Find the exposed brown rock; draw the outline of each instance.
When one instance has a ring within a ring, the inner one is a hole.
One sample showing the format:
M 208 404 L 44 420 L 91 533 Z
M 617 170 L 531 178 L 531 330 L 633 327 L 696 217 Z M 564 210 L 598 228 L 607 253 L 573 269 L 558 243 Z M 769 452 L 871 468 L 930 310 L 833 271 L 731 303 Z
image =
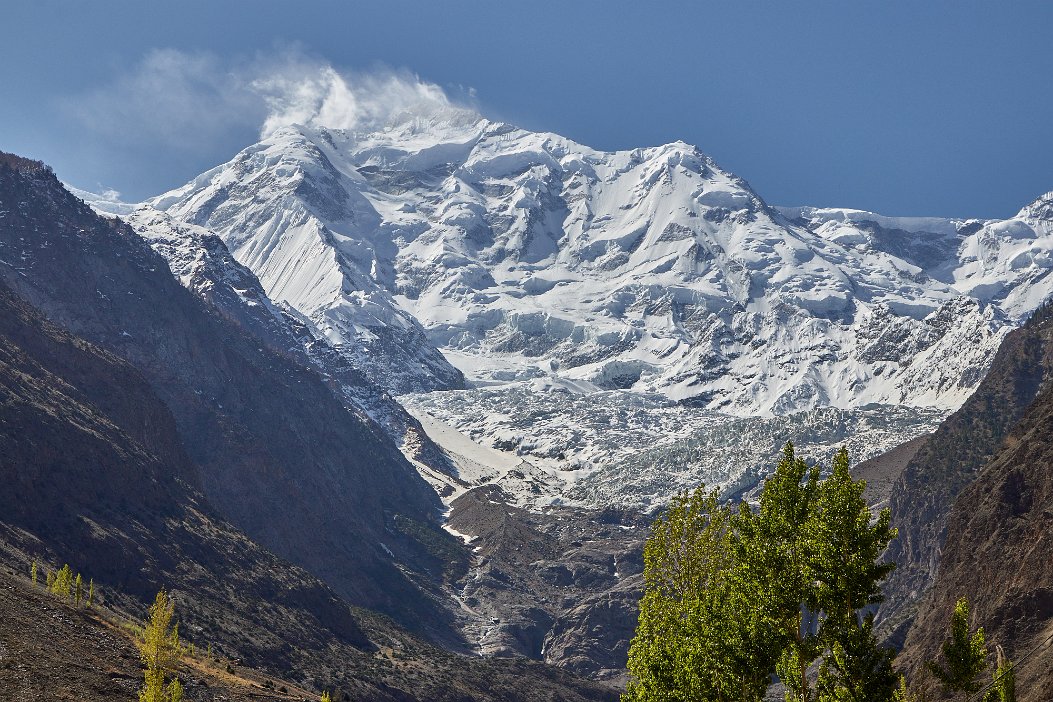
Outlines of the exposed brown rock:
M 924 445 L 929 436 L 925 435 L 906 442 L 880 455 L 859 463 L 851 470 L 855 479 L 864 479 L 866 483 L 864 498 L 872 509 L 880 509 L 887 506 L 894 485 L 911 460 Z
M 1053 641 L 1047 641 L 1053 632 L 1053 387 L 1044 390 L 1004 442 L 1003 448 L 956 500 L 947 521 L 947 535 L 935 583 L 920 605 L 917 618 L 907 637 L 899 664 L 923 684 L 928 677 L 919 671 L 924 660 L 935 658 L 947 633 L 950 616 L 957 598 L 967 596 L 972 608 L 973 626 L 983 626 L 992 655 L 999 644 L 1010 658 L 1017 660 L 1045 640 L 1031 658 L 1021 662 L 1016 671 L 1018 701 L 1023 702 L 1045 702 L 1053 698 Z
M 945 420 L 916 453 L 894 484 L 890 500 L 893 525 L 899 529 L 899 536 L 890 546 L 887 557 L 898 565 L 884 586 L 886 598 L 878 613 L 879 624 L 894 642 L 899 642 L 920 601 L 935 580 L 946 535 L 947 516 L 956 497 L 976 476 L 981 467 L 998 451 L 1010 430 L 1020 419 L 1053 371 L 1053 306 L 1039 310 L 1023 327 L 1008 334 L 994 359 L 989 373 L 961 408 Z

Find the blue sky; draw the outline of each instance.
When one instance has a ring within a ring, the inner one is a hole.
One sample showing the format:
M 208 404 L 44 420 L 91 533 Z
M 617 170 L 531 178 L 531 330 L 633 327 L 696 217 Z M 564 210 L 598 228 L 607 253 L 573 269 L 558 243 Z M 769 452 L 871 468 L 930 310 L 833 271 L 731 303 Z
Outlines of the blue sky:
M 44 159 L 66 180 L 83 188 L 115 188 L 131 201 L 177 186 L 256 140 L 268 109 L 244 83 L 330 65 L 359 77 L 361 85 L 377 74 L 440 87 L 456 101 L 470 101 L 487 116 L 561 134 L 600 149 L 632 148 L 681 139 L 697 145 L 750 183 L 771 203 L 856 207 L 891 214 L 1005 217 L 1053 186 L 1053 41 L 1053 3 L 944 1 L 763 2 L 477 1 L 296 2 L 191 0 L 168 2 L 15 0 L 4 4 L 0 38 L 0 149 Z

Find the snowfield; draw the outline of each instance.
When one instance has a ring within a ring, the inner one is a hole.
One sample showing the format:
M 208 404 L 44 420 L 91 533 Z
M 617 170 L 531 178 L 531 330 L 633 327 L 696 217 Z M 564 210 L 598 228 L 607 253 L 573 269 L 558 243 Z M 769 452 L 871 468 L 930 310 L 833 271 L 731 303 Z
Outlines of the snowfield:
M 382 400 L 372 412 L 447 497 L 478 483 L 499 482 L 518 503 L 659 504 L 675 491 L 702 481 L 734 491 L 748 490 L 783 440 L 794 439 L 807 454 L 825 460 L 836 445 L 848 441 L 859 460 L 926 431 L 967 397 L 983 377 L 1003 336 L 1049 298 L 1053 284 L 1053 192 L 1004 221 L 887 217 L 857 210 L 771 207 L 743 181 L 685 142 L 618 152 L 599 152 L 554 134 L 531 132 L 452 108 L 362 132 L 296 126 L 283 128 L 182 187 L 152 199 L 144 211 L 85 193 L 95 207 L 132 216 L 149 229 L 150 211 L 197 233 L 181 243 L 157 234 L 154 242 L 186 284 L 195 246 L 220 240 L 239 267 L 232 282 L 251 272 L 266 295 L 249 294 L 244 301 L 282 312 L 270 316 L 300 325 L 299 335 L 356 371 Z M 421 441 L 389 405 L 397 395 L 446 453 L 421 462 Z M 371 402 L 360 382 L 354 394 L 368 413 Z

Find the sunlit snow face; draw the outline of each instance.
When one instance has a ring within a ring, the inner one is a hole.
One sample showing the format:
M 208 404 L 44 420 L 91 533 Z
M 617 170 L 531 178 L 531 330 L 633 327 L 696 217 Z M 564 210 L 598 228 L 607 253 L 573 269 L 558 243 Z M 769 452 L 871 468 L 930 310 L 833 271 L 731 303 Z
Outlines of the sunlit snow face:
M 582 480 L 585 463 L 626 471 L 617 480 L 662 502 L 671 490 L 698 479 L 736 489 L 750 480 L 744 465 L 761 465 L 758 454 L 700 475 L 687 468 L 694 447 L 729 425 L 767 440 L 786 414 L 804 411 L 821 424 L 832 416 L 842 429 L 823 427 L 817 446 L 863 435 L 873 447 L 927 428 L 930 418 L 957 406 L 980 381 L 1001 338 L 1050 291 L 1048 238 L 1039 223 L 894 219 L 859 211 L 770 208 L 747 184 L 686 143 L 603 153 L 554 134 L 535 133 L 482 119 L 417 118 L 369 132 L 368 123 L 423 104 L 438 111 L 453 109 L 441 93 L 412 80 L 378 80 L 368 91 L 332 70 L 272 74 L 256 88 L 267 93 L 272 132 L 229 162 L 150 202 L 175 220 L 195 224 L 219 236 L 239 263 L 252 271 L 271 300 L 287 306 L 363 375 L 393 395 L 459 387 L 462 373 L 481 387 L 435 407 L 457 424 L 486 404 L 485 388 L 508 389 L 480 421 L 476 438 L 509 454 L 556 461 L 523 479 L 560 485 L 553 494 L 602 500 L 606 473 Z M 602 448 L 672 436 L 685 427 L 699 429 L 671 452 L 635 455 L 655 468 L 642 471 L 602 456 Z M 491 421 L 502 415 L 531 421 L 529 442 Z M 919 408 L 900 419 L 868 409 L 873 404 Z M 603 430 L 576 432 L 567 411 L 579 406 L 581 427 Z M 596 402 L 615 414 L 592 411 Z

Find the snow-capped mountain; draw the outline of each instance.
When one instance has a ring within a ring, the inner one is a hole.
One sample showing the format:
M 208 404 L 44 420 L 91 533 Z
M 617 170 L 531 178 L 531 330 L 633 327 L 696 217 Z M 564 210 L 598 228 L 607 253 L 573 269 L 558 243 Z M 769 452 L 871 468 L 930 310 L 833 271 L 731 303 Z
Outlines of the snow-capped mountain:
M 525 652 L 562 664 L 580 665 L 580 650 L 613 650 L 602 634 L 632 620 L 632 605 L 613 609 L 611 602 L 638 600 L 631 577 L 623 580 L 617 544 L 598 551 L 574 520 L 627 506 L 626 514 L 660 508 L 674 493 L 703 484 L 750 500 L 785 441 L 793 440 L 801 456 L 826 462 L 837 447 L 847 445 L 855 461 L 868 458 L 934 429 L 981 382 L 1003 337 L 1051 295 L 1053 259 L 1053 192 L 1004 221 L 888 217 L 856 210 L 770 207 L 749 185 L 685 143 L 621 152 L 599 152 L 553 134 L 533 133 L 456 109 L 364 132 L 285 127 L 187 184 L 136 209 L 83 193 L 95 208 L 121 212 L 165 259 L 181 282 L 262 341 L 319 370 L 352 411 L 362 410 L 378 422 L 446 503 L 449 532 L 471 544 L 475 558 L 453 599 L 464 634 L 483 653 Z M 591 555 L 572 575 L 596 606 L 566 611 L 545 583 L 564 582 L 562 558 L 519 549 L 541 533 L 561 533 Z M 513 514 L 543 525 L 538 533 L 512 526 Z M 632 523 L 604 523 L 621 539 Z M 554 646 L 568 627 L 585 633 Z
M 361 197 L 355 198 L 346 178 L 315 145 L 304 140 L 278 140 L 275 146 L 265 142 L 242 152 L 233 162 L 206 173 L 181 190 L 158 198 L 154 205 L 186 223 L 203 225 L 222 238 L 234 257 L 254 272 L 274 302 L 287 304 L 310 320 L 316 330 L 348 357 L 360 371 L 376 383 L 397 393 L 463 386 L 463 377 L 426 339 L 420 323 L 398 305 L 367 264 L 369 244 L 353 239 L 348 233 L 370 232 L 376 225 Z
M 918 267 L 927 278 L 951 287 L 969 298 L 998 309 L 1015 326 L 1021 323 L 1048 298 L 1053 287 L 1049 275 L 1053 267 L 1053 197 L 1052 191 L 1024 207 L 1013 219 L 985 221 L 911 217 L 888 217 L 859 210 L 807 208 L 778 208 L 784 215 L 812 229 L 825 238 L 853 246 L 865 256 L 877 251 L 896 256 Z
M 587 391 L 620 388 L 652 392 L 722 413 L 750 416 L 829 406 L 847 408 L 883 403 L 952 409 L 976 386 L 1003 334 L 1049 296 L 1052 241 L 1048 214 L 1038 203 L 1007 222 L 887 219 L 857 211 L 771 208 L 745 183 L 684 142 L 622 152 L 598 152 L 553 134 L 533 133 L 456 109 L 427 119 L 411 117 L 369 133 L 288 126 L 151 204 L 180 220 L 208 228 L 220 236 L 238 260 L 256 273 L 271 299 L 291 305 L 371 376 L 397 393 L 457 387 L 460 371 L 481 384 L 547 378 Z

